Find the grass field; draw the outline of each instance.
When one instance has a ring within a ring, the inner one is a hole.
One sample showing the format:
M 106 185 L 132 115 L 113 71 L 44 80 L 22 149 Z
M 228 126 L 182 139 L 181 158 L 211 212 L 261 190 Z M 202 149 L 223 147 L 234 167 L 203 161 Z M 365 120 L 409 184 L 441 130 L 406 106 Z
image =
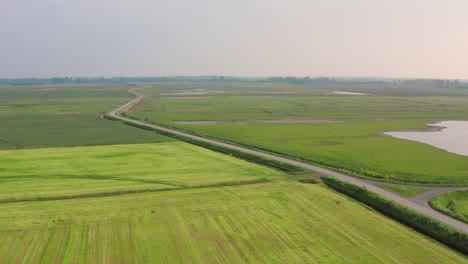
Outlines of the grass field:
M 297 181 L 310 175 L 291 175 L 132 127 L 100 118 L 101 113 L 130 99 L 123 86 L 91 85 L 0 87 L 0 106 L 0 119 L 2 126 L 0 134 L 0 160 L 0 258 L 2 263 L 356 263 L 468 263 L 466 257 L 423 235 L 319 184 L 305 184 Z M 230 137 L 241 130 L 224 130 L 232 125 L 214 125 Z M 182 107 L 185 103 L 166 104 L 161 112 Z M 181 84 L 168 84 L 148 91 L 153 93 L 176 86 Z M 298 92 L 309 95 L 322 92 L 301 87 Z M 262 90 L 246 87 L 240 94 L 250 92 L 263 94 Z M 259 125 L 271 125 L 272 135 L 280 125 L 248 122 Z M 200 106 L 187 106 L 186 116 L 190 119 L 191 108 Z M 150 103 L 147 114 L 155 114 Z M 203 84 L 183 84 L 195 88 Z M 226 91 L 237 83 L 223 86 Z M 164 121 L 173 126 L 172 117 Z M 299 148 L 295 144 L 290 150 L 296 152 Z M 314 125 L 310 124 L 286 124 L 295 129 L 292 125 Z M 247 133 L 246 140 L 254 140 Z M 77 146 L 56 148 L 52 146 Z M 222 117 L 224 110 L 217 110 Z M 274 86 L 281 93 L 281 87 Z
M 180 188 L 194 186 L 219 184 L 229 182 L 251 181 L 270 178 L 277 174 L 283 174 L 271 169 L 266 168 L 182 142 L 169 142 L 171 143 L 118 145 L 66 148 L 32 149 L 12 151 L 0 151 L 0 199 L 28 197 L 42 197 L 72 195 L 77 195 L 85 193 L 98 193 L 145 189 Z
M 409 198 L 414 197 L 418 195 L 426 192 L 430 190 L 426 189 L 418 188 L 405 187 L 388 185 L 378 184 L 377 184 L 375 184 L 379 187 L 393 192 Z
M 88 113 L 86 114 L 66 114 L 60 115 L 54 114 L 35 116 L 37 115 L 7 116 L 0 116 L 0 121 L 2 128 L 0 131 L 0 149 L 15 149 L 45 147 L 64 147 L 90 145 L 104 145 L 117 144 L 140 143 L 152 143 L 174 141 L 167 137 L 150 132 L 129 127 L 119 122 L 115 122 L 102 118 L 98 114 Z
M 468 191 L 457 191 L 455 192 L 448 193 L 432 198 L 430 201 L 430 205 L 435 209 L 456 218 L 468 223 Z
M 99 97 L 103 98 L 108 97 L 127 97 L 130 95 L 125 91 L 129 89 L 123 85 L 115 84 L 56 84 L 54 85 L 20 85 L 16 86 L 8 85 L 0 85 L 0 102 L 9 99 L 37 99 L 70 98 L 88 98 Z
M 117 122 L 113 122 L 99 117 L 105 112 L 127 101 L 132 97 L 125 91 L 128 87 L 116 85 L 87 85 L 73 85 L 25 86 L 0 87 L 0 106 L 9 106 L 0 108 L 0 149 L 13 149 L 47 147 L 60 147 L 140 143 L 152 143 L 172 141 L 172 139 L 153 133 L 132 128 Z
M 36 202 L 1 204 L 0 231 L 0 258 L 7 263 L 61 263 L 313 263 L 468 263 L 467 258 L 450 250 L 406 227 L 372 211 L 342 196 L 317 185 L 278 182 L 274 183 L 242 186 L 173 191 L 99 198 L 81 199 L 47 202 Z
M 426 121 L 456 119 L 467 119 L 468 109 L 468 93 L 461 89 L 378 88 L 320 87 L 286 86 L 282 91 L 277 85 L 260 84 L 255 88 L 241 84 L 232 84 L 228 87 L 221 86 L 215 94 L 216 87 L 202 88 L 203 84 L 183 85 L 177 89 L 175 84 L 167 85 L 162 84 L 144 91 L 155 96 L 134 107 L 129 115 L 143 120 L 147 119 L 152 121 L 210 137 L 222 139 L 279 153 L 330 167 L 344 170 L 356 175 L 380 180 L 418 184 L 443 185 L 468 185 L 468 157 L 454 154 L 421 143 L 383 136 L 380 132 L 390 130 L 424 129 Z M 373 93 L 373 96 L 351 96 L 330 94 L 334 89 Z M 180 121 L 219 121 L 212 124 L 181 124 Z M 318 123 L 297 123 L 304 118 L 314 119 Z M 264 123 L 274 121 L 294 120 L 291 123 Z M 333 124 L 329 121 L 341 121 Z M 264 95 L 259 95 L 262 88 Z

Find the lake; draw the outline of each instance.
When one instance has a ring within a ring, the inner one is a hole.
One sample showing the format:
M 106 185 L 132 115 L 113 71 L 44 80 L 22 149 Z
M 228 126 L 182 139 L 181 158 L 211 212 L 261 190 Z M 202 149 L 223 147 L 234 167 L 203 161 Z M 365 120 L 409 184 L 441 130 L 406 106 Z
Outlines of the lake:
M 370 94 L 364 93 L 349 92 L 343 91 L 334 91 L 333 94 L 346 95 L 356 95 L 367 96 Z
M 427 144 L 447 151 L 453 153 L 461 155 L 468 156 L 468 121 L 440 121 L 438 122 L 426 124 L 433 127 L 426 130 L 416 131 L 392 131 L 384 132 L 383 134 L 397 138 L 415 141 Z

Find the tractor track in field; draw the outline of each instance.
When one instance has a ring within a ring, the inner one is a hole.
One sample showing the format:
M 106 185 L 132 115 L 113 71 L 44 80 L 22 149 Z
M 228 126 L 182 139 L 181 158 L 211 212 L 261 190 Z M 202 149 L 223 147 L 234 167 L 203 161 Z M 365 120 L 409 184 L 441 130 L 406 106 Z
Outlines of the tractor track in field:
M 136 124 L 150 127 L 186 137 L 249 153 L 298 166 L 304 168 L 312 170 L 322 175 L 332 177 L 353 184 L 360 186 L 381 196 L 405 206 L 450 226 L 462 232 L 468 233 L 468 224 L 432 209 L 427 203 L 430 199 L 438 195 L 449 192 L 461 190 L 468 190 L 468 187 L 433 187 L 409 185 L 397 184 L 373 181 L 353 177 L 324 168 L 310 164 L 248 148 L 239 146 L 216 140 L 205 138 L 176 130 L 136 120 L 118 115 L 118 113 L 127 111 L 132 107 L 145 100 L 148 96 L 137 91 L 148 87 L 131 88 L 128 92 L 136 97 L 123 105 L 109 112 L 108 116 Z M 392 185 L 397 186 L 419 188 L 426 188 L 431 190 L 411 198 L 404 197 L 376 186 L 375 184 Z

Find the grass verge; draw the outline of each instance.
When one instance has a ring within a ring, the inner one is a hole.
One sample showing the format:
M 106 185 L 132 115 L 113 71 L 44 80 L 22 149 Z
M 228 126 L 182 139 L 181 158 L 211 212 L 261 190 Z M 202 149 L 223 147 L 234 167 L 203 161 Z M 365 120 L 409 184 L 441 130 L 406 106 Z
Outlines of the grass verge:
M 444 194 L 437 196 L 433 198 L 429 201 L 430 206 L 436 210 L 451 216 L 467 223 L 468 223 L 468 190 L 463 191 L 457 191 Z

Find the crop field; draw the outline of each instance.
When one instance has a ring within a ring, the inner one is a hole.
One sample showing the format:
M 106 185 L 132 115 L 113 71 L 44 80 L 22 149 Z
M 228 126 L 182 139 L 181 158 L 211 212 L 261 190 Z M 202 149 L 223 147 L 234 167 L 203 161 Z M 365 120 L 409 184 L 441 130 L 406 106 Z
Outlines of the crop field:
M 62 148 L 32 149 L 9 151 L 0 151 L 0 179 L 1 185 L 0 200 L 9 198 L 75 195 L 83 193 L 98 193 L 142 189 L 179 188 L 235 182 L 250 181 L 256 181 L 270 178 L 279 173 L 274 170 L 259 166 L 237 159 L 185 143 L 179 142 L 170 142 L 155 144 L 140 144 Z
M 58 115 L 54 114 L 37 116 L 38 115 L 8 116 L 0 116 L 0 121 L 2 125 L 2 129 L 0 129 L 0 149 L 13 149 L 47 147 L 67 147 L 89 145 L 105 145 L 118 144 L 141 143 L 152 143 L 174 141 L 167 137 L 146 131 L 132 128 L 125 125 L 119 122 L 115 122 L 101 118 L 98 114 L 87 113 L 85 114 L 70 114 Z
M 0 134 L 0 149 L 13 149 L 47 147 L 64 147 L 90 145 L 101 145 L 139 143 L 152 143 L 172 141 L 172 139 L 153 133 L 132 128 L 117 122 L 113 122 L 99 117 L 106 111 L 129 100 L 130 96 L 126 91 L 127 87 L 120 86 L 86 85 L 51 85 L 47 86 L 18 86 L 10 87 L 6 86 L 0 87 L 0 121 L 1 125 Z
M 2 263 L 455 263 L 468 263 L 467 257 L 321 184 L 298 183 L 316 174 L 292 175 L 173 139 L 102 118 L 101 114 L 129 100 L 128 87 L 116 85 L 52 85 L 48 86 L 0 87 L 0 113 L 0 212 L 0 258 Z M 265 90 L 244 84 L 234 95 L 257 94 L 263 97 L 224 97 L 225 93 L 240 84 L 223 84 L 216 98 L 194 99 L 149 99 L 128 114 L 157 121 L 160 113 L 167 113 L 160 122 L 220 138 L 225 133 L 227 139 L 237 139 L 242 143 L 259 143 L 261 147 L 284 151 L 288 149 L 304 157 L 309 151 L 298 142 L 294 145 L 275 146 L 277 133 L 299 138 L 284 141 L 322 142 L 317 138 L 300 138 L 300 133 L 319 131 L 318 127 L 329 125 L 348 125 L 352 122 L 374 122 L 357 118 L 342 123 L 266 123 L 247 121 L 245 125 L 183 125 L 172 121 L 216 120 L 197 116 L 209 110 L 193 110 L 207 107 L 196 104 L 203 100 L 216 106 L 212 112 L 220 120 L 238 120 L 226 118 L 233 113 L 223 110 L 231 102 L 236 116 L 238 110 L 259 112 L 258 116 L 247 114 L 245 119 L 277 119 L 266 117 L 273 114 L 254 107 L 271 107 L 268 102 L 283 107 L 305 103 L 315 96 L 321 97 L 323 90 L 297 86 L 288 87 L 287 92 L 309 96 L 264 97 Z M 148 93 L 173 93 L 174 86 L 197 90 L 206 84 L 156 84 Z M 337 103 L 359 108 L 352 98 L 343 97 Z M 386 100 L 368 97 L 368 104 L 382 103 Z M 344 164 L 350 165 L 349 157 L 337 152 Z M 352 135 L 359 135 L 365 131 L 357 125 Z M 283 87 L 272 85 L 272 91 L 283 93 Z M 394 126 L 386 121 L 380 121 L 384 128 Z M 258 129 L 268 137 L 260 141 Z M 403 126 L 412 127 L 414 120 L 408 120 Z M 445 103 L 453 99 L 449 97 L 439 99 Z M 462 107 L 462 98 L 454 99 Z M 318 105 L 326 104 L 326 99 L 321 99 Z M 278 119 L 285 119 L 285 114 L 278 114 Z M 336 137 L 341 137 L 339 131 L 333 131 Z M 210 84 L 214 92 L 218 84 Z M 346 136 L 350 140 L 361 136 Z
M 0 204 L 0 258 L 7 263 L 49 263 L 294 263 L 467 263 L 467 258 L 446 248 L 410 229 L 320 186 L 297 183 L 274 182 L 273 183 L 226 187 L 184 190 L 95 198 L 54 201 Z
M 0 96 L 1 100 L 8 99 L 37 99 L 84 98 L 103 97 L 101 98 L 110 97 L 127 97 L 129 96 L 127 92 L 128 88 L 122 85 L 118 85 L 112 84 L 113 85 L 91 84 L 66 84 L 62 85 L 24 85 L 18 86 L 4 85 L 0 85 Z
M 421 143 L 384 136 L 380 132 L 392 130 L 425 129 L 424 122 L 442 120 L 468 120 L 468 91 L 464 89 L 439 89 L 412 87 L 387 88 L 383 87 L 322 87 L 285 85 L 282 90 L 280 85 L 258 84 L 233 84 L 217 87 L 213 83 L 206 87 L 202 84 L 169 85 L 160 84 L 144 92 L 153 96 L 135 107 L 128 114 L 133 117 L 158 123 L 209 137 L 221 139 L 278 153 L 344 171 L 357 176 L 381 180 L 416 184 L 464 186 L 468 185 L 468 157 L 454 154 Z M 369 96 L 337 95 L 333 91 L 369 92 Z
M 430 205 L 435 209 L 456 218 L 468 223 L 468 191 L 456 191 L 458 192 L 453 192 L 434 197 L 430 201 Z

